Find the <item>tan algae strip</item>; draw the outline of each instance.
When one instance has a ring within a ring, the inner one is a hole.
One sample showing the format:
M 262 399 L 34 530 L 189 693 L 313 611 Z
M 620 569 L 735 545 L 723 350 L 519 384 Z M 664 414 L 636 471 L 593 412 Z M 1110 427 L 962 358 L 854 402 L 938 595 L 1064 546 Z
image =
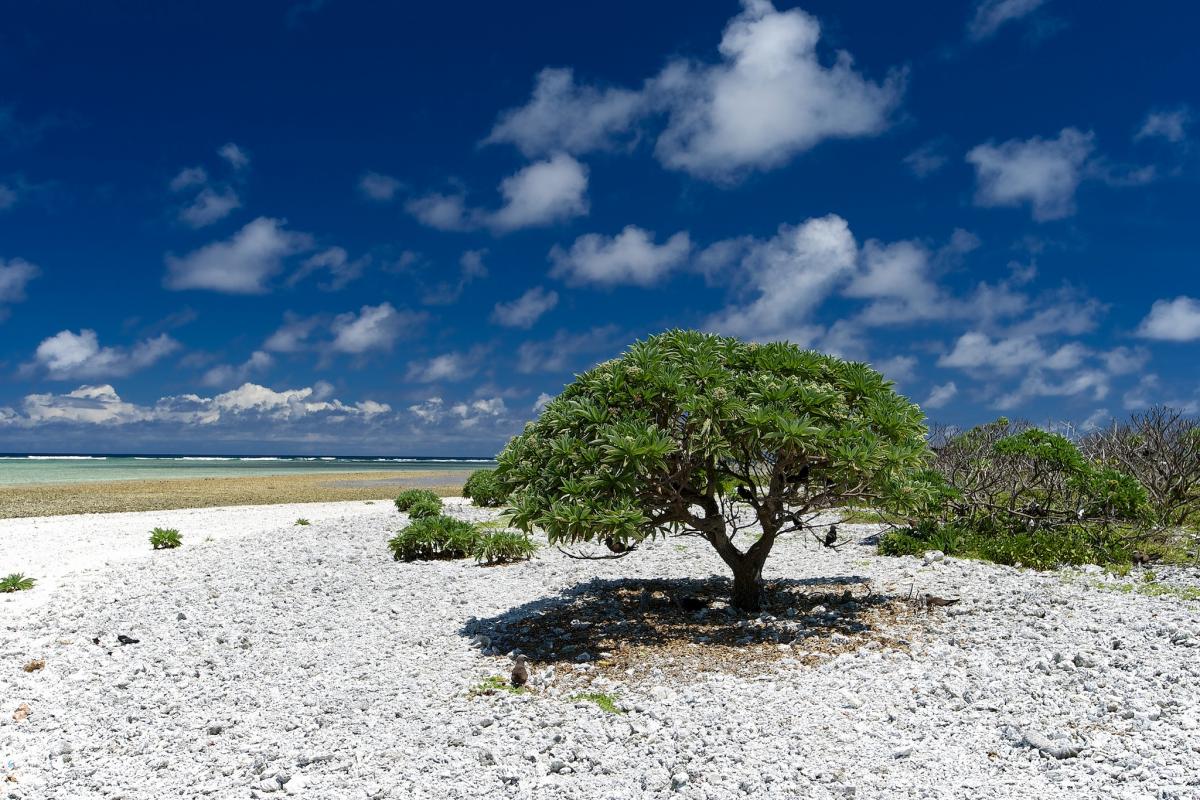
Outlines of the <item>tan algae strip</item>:
M 116 481 L 0 487 L 0 518 L 197 508 L 205 507 L 355 500 L 390 500 L 403 488 L 428 488 L 444 496 L 459 495 L 469 471 L 421 471 L 387 472 L 374 471 L 299 475 L 252 476 Z

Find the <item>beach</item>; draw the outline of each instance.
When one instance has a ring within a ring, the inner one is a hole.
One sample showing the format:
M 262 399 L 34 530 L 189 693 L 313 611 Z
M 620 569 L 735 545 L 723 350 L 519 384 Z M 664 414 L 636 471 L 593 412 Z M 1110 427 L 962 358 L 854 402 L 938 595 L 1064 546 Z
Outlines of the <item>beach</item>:
M 173 509 L 360 500 L 389 501 L 404 487 L 427 488 L 443 495 L 459 494 L 470 469 L 351 472 L 344 471 L 250 476 L 101 481 L 0 486 L 0 519 L 6 518 L 144 511 Z
M 793 535 L 780 541 L 766 576 L 788 608 L 741 616 L 723 604 L 726 570 L 707 545 L 692 538 L 649 542 L 626 559 L 582 562 L 544 544 L 533 561 L 485 568 L 469 560 L 398 563 L 383 544 L 408 519 L 386 503 L 347 502 L 0 520 L 0 548 L 22 567 L 47 577 L 31 591 L 0 597 L 0 668 L 6 676 L 0 742 L 11 798 L 355 798 L 792 798 L 927 798 L 1194 797 L 1200 693 L 1195 604 L 1175 596 L 1142 596 L 1120 580 L 1086 568 L 1043 573 L 954 558 L 881 557 L 870 542 L 879 525 L 842 524 L 846 545 L 837 551 Z M 534 654 L 529 691 L 503 692 L 515 643 Z M 181 549 L 151 553 L 145 537 L 156 524 L 177 527 L 185 537 Z M 494 521 L 501 512 L 447 497 L 446 512 L 463 520 Z M 706 598 L 707 608 L 680 617 L 669 597 L 682 591 Z M 924 609 L 910 599 L 925 592 L 959 600 L 952 608 Z M 736 632 L 728 644 L 713 631 Z

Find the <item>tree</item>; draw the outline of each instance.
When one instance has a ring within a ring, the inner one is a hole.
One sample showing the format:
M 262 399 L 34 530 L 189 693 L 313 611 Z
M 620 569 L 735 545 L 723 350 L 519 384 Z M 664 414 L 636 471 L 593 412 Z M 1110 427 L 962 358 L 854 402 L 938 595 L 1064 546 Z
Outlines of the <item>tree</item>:
M 732 604 L 747 611 L 759 609 L 763 566 L 780 534 L 808 529 L 815 512 L 852 503 L 902 510 L 920 501 L 928 488 L 919 478 L 927 456 L 922 412 L 871 368 L 783 343 L 757 344 L 690 331 L 670 331 L 633 344 L 626 353 L 579 376 L 499 454 L 497 476 L 510 488 L 513 524 L 527 531 L 540 526 L 552 543 L 601 542 L 616 552 L 627 551 L 644 539 L 670 535 L 696 535 L 709 542 L 733 573 Z M 735 538 L 754 526 L 762 536 L 739 547 Z

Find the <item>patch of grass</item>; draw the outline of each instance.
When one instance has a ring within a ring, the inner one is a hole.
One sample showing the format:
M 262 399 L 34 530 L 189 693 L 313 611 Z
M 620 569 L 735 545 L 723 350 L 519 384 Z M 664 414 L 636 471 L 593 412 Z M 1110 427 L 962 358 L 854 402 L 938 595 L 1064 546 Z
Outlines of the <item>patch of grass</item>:
M 479 536 L 474 543 L 472 553 L 478 562 L 488 564 L 510 563 L 531 558 L 537 552 L 538 545 L 522 532 L 500 530 L 487 535 Z
M 949 556 L 984 560 L 1007 565 L 1018 564 L 1040 570 L 1050 570 L 1066 565 L 1096 564 L 1109 567 L 1131 564 L 1132 558 L 1130 538 L 1117 529 L 1095 529 L 1084 526 L 1048 531 L 988 534 L 953 525 L 940 526 L 925 524 L 917 527 L 890 531 L 880 537 L 878 548 L 880 555 L 919 555 L 928 550 L 939 550 Z
M 305 518 L 300 518 L 295 521 L 295 526 L 310 526 L 310 521 Z
M 841 509 L 841 515 L 840 523 L 851 524 L 862 524 L 893 523 L 898 521 L 897 519 L 872 509 L 854 508 Z
M 151 531 L 149 539 L 153 550 L 170 549 L 174 549 L 180 547 L 182 543 L 182 538 L 180 532 L 175 529 L 156 528 Z
M 570 699 L 576 701 L 586 701 L 595 703 L 600 709 L 608 713 L 617 714 L 625 713 L 616 705 L 615 699 L 606 693 L 592 692 L 573 695 Z
M 1085 581 L 1086 585 L 1095 589 L 1126 594 L 1137 594 L 1150 597 L 1169 597 L 1186 601 L 1200 601 L 1200 588 L 1194 587 L 1184 587 L 1159 583 L 1152 579 L 1141 584 L 1136 583 L 1097 581 Z
M 440 509 L 440 499 L 437 494 L 430 490 L 426 489 L 408 489 L 401 492 L 395 499 L 395 504 L 398 511 L 403 512 L 409 512 L 414 505 L 423 501 L 436 501 Z
M 530 690 L 525 687 L 515 687 L 511 685 L 510 681 L 502 676 L 490 676 L 482 682 L 471 688 L 468 694 L 473 696 L 482 695 L 491 695 L 497 692 L 502 691 L 512 694 L 522 694 L 526 693 Z
M 0 593 L 14 593 L 18 591 L 24 591 L 32 589 L 37 581 L 34 578 L 28 577 L 20 573 L 12 573 L 0 579 Z

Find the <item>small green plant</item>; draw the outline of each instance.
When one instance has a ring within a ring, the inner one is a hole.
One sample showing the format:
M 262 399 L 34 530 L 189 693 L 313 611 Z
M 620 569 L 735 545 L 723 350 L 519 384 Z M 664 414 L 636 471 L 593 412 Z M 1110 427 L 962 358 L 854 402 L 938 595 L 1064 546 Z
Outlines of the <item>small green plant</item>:
M 416 501 L 410 506 L 407 513 L 412 520 L 437 516 L 441 514 L 442 510 L 442 503 L 441 498 L 423 498 Z
M 486 507 L 500 507 L 506 503 L 508 496 L 508 491 L 502 483 L 496 477 L 495 470 L 488 469 L 474 471 L 468 478 L 463 487 L 463 495 L 471 500 L 475 505 Z
M 20 573 L 11 573 L 0 580 L 0 593 L 13 593 L 19 591 L 24 591 L 32 589 L 36 582 L 34 578 L 28 577 Z
M 518 532 L 501 530 L 478 538 L 472 553 L 478 562 L 489 564 L 511 563 L 516 561 L 529 559 L 536 553 L 537 545 L 527 535 Z
M 501 691 L 507 692 L 511 694 L 522 694 L 530 691 L 525 687 L 513 687 L 510 682 L 501 676 L 490 676 L 470 690 L 469 694 L 473 696 L 478 695 L 491 695 Z
M 305 518 L 300 518 L 296 520 L 295 525 L 300 526 L 310 526 L 310 521 Z
M 617 714 L 625 713 L 616 705 L 615 699 L 608 694 L 592 692 L 573 695 L 571 699 L 577 701 L 586 701 L 595 703 L 600 709 L 608 713 Z
M 425 500 L 429 500 L 436 501 L 440 505 L 440 499 L 436 493 L 427 489 L 408 489 L 401 492 L 396 498 L 395 503 L 397 510 L 401 512 L 408 512 L 415 503 Z
M 150 532 L 150 543 L 153 550 L 172 549 L 180 547 L 182 543 L 182 538 L 178 530 L 174 529 L 156 528 Z
M 400 531 L 388 541 L 388 546 L 395 560 L 404 561 L 466 558 L 475 552 L 481 535 L 477 528 L 470 523 L 442 515 L 414 519 L 412 523 Z

